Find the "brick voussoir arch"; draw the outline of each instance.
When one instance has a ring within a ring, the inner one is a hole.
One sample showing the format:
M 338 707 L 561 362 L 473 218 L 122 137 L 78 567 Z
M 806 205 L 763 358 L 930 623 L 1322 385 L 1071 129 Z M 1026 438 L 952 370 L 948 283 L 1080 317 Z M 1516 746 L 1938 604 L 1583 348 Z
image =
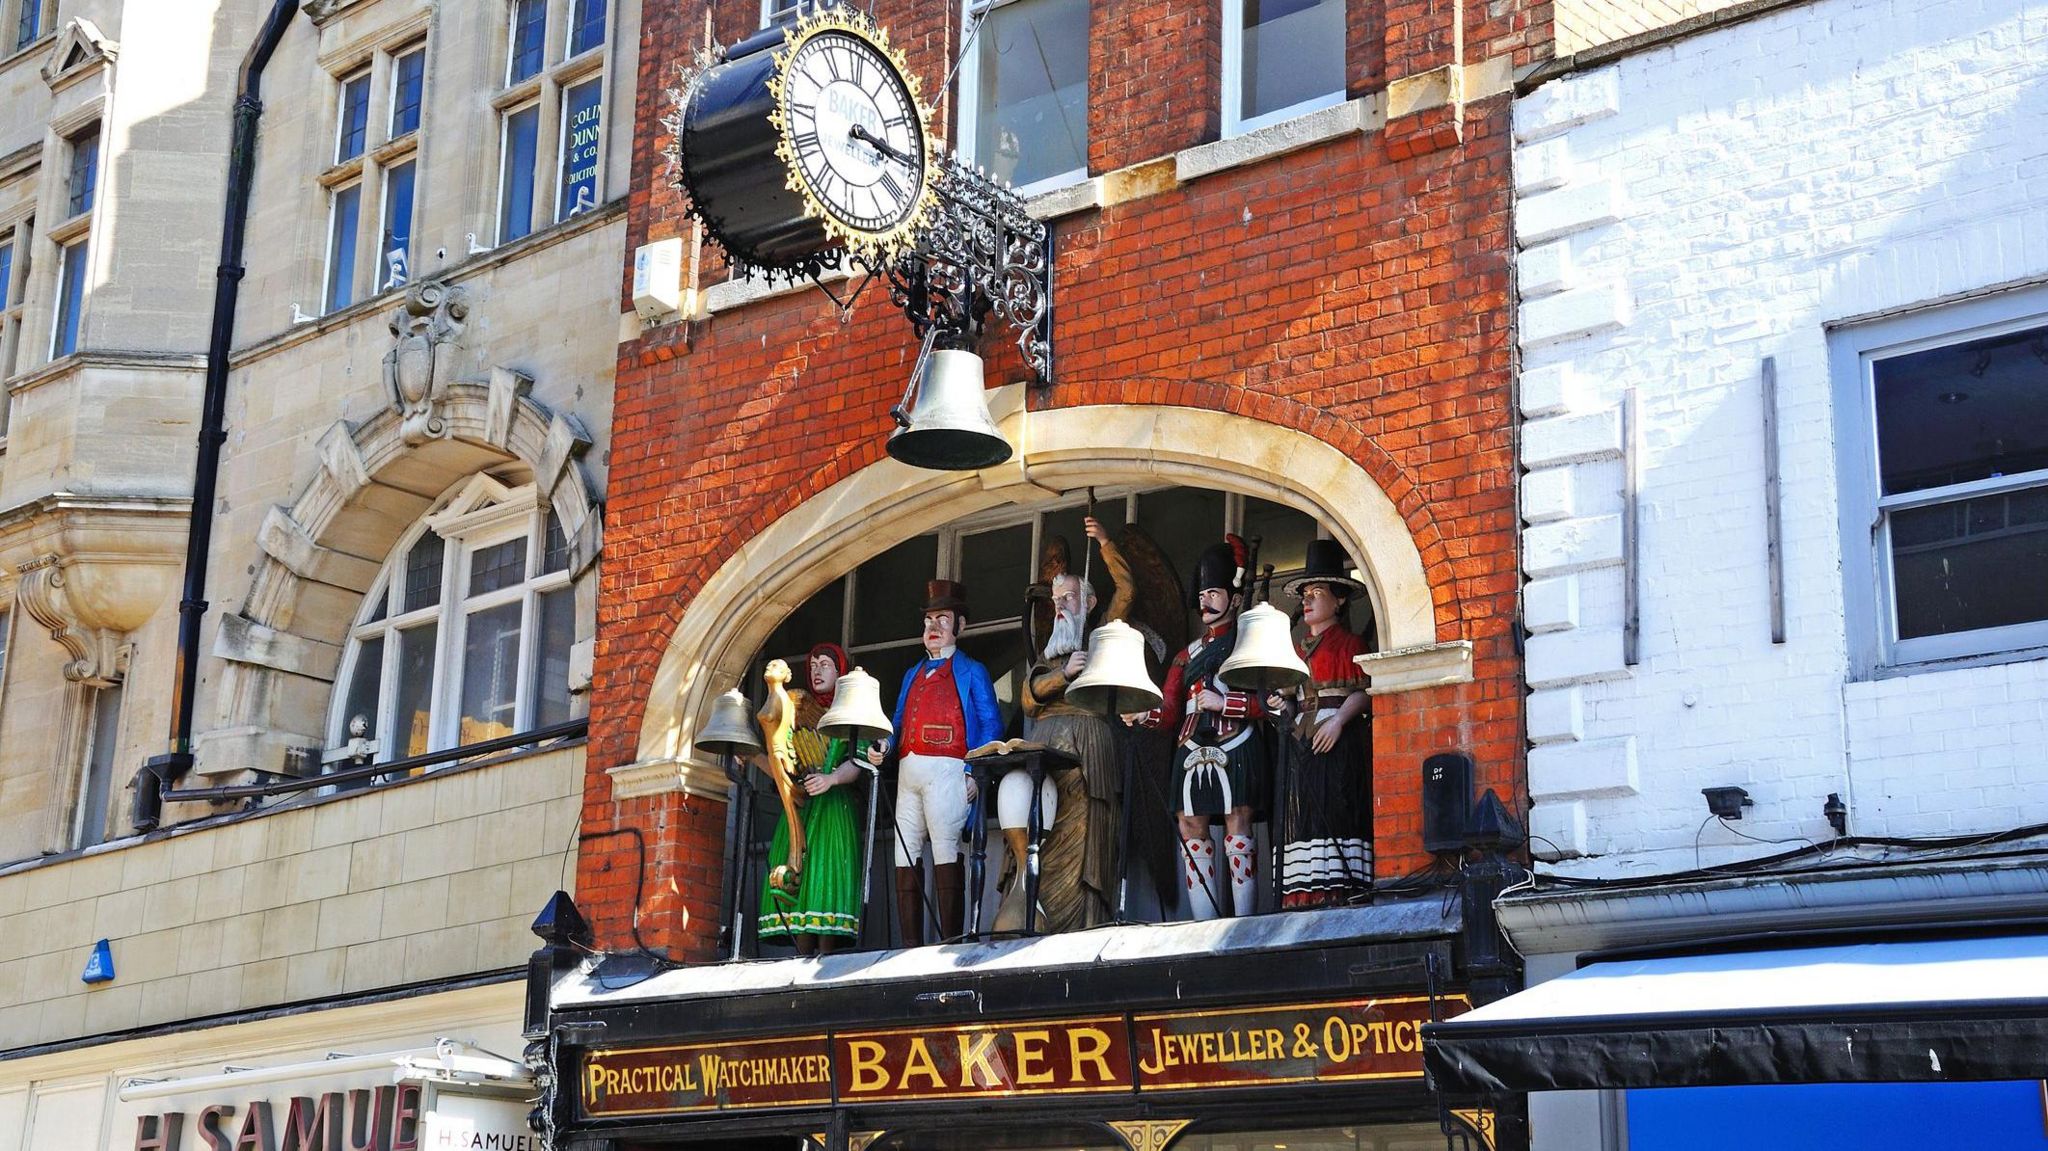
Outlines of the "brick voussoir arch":
M 725 784 L 721 769 L 692 755 L 692 734 L 717 694 L 735 685 L 757 649 L 782 619 L 835 579 L 895 543 L 986 508 L 1046 501 L 1085 486 L 1153 482 L 1207 486 L 1282 502 L 1318 518 L 1358 561 L 1380 621 L 1383 651 L 1440 647 L 1436 589 L 1405 517 L 1354 451 L 1348 452 L 1284 422 L 1248 418 L 1215 408 L 1123 403 L 1071 404 L 1025 413 L 1019 385 L 994 393 L 1000 425 L 1021 453 L 1006 464 L 974 473 L 920 471 L 863 451 L 840 463 L 844 473 L 819 492 L 760 522 L 767 526 L 720 561 L 704 558 L 676 582 L 703 580 L 677 616 L 644 697 L 642 713 L 634 762 L 610 768 L 615 799 L 677 789 L 722 798 Z M 1288 414 L 1305 425 L 1314 410 L 1296 405 Z M 791 564 L 794 555 L 817 556 L 815 563 Z

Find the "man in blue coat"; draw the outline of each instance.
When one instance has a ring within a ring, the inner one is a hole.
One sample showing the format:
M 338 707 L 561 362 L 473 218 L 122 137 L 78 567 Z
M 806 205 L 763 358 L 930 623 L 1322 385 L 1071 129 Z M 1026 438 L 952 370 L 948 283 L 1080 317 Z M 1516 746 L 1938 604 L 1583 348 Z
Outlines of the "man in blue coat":
M 923 632 L 926 657 L 906 673 L 893 715 L 899 752 L 896 864 L 899 921 L 906 946 L 922 946 L 924 921 L 919 859 L 928 842 L 934 866 L 934 898 L 942 941 L 959 937 L 964 917 L 964 866 L 959 857 L 960 834 L 977 791 L 964 759 L 968 751 L 1000 738 L 1002 723 L 989 673 L 983 665 L 957 650 L 957 639 L 967 620 L 964 587 L 953 580 L 929 580 Z

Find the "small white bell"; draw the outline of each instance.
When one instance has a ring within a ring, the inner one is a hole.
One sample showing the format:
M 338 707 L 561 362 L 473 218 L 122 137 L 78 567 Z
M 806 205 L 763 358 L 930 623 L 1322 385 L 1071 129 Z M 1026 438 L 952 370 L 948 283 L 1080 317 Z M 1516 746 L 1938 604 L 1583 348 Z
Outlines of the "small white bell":
M 1299 655 L 1292 640 L 1289 616 L 1269 604 L 1257 604 L 1243 613 L 1238 622 L 1236 641 L 1232 652 L 1217 673 L 1218 679 L 1234 690 L 1260 694 L 1291 689 L 1310 679 L 1309 670 Z
M 818 720 L 818 729 L 824 736 L 854 741 L 887 737 L 893 733 L 893 726 L 887 713 L 882 710 L 879 701 L 879 682 L 857 666 L 838 679 L 833 705 Z
M 1088 659 L 1084 670 L 1066 689 L 1066 700 L 1076 707 L 1103 714 L 1123 714 L 1149 710 L 1160 705 L 1163 698 L 1161 690 L 1150 679 L 1145 667 L 1143 634 L 1120 620 L 1110 620 L 1095 629 L 1090 638 Z
M 970 351 L 940 349 L 929 352 L 912 409 L 907 416 L 897 415 L 901 426 L 890 436 L 885 449 L 893 457 L 908 465 L 936 470 L 976 470 L 1005 462 L 1012 454 L 1012 447 L 995 426 L 988 410 L 982 359 Z

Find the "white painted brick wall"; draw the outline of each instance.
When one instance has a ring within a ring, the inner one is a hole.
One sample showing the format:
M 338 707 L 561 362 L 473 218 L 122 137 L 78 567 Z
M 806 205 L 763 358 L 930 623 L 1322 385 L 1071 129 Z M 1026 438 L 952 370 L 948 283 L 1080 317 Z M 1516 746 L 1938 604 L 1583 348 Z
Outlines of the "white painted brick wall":
M 1826 325 L 2048 274 L 2048 20 L 2038 0 L 1819 0 L 1678 41 L 1542 87 L 1516 103 L 1517 239 L 1535 258 L 1522 269 L 1538 296 L 1521 303 L 1523 463 L 1539 480 L 1524 501 L 1528 617 L 1544 630 L 1529 639 L 1532 829 L 1571 856 L 1558 870 L 1604 875 L 1675 869 L 1773 851 L 1706 827 L 1702 786 L 1743 785 L 1757 801 L 1740 827 L 1762 838 L 1823 837 L 1825 796 L 1842 793 L 1858 834 L 1969 834 L 2048 819 L 2048 660 L 1848 682 Z M 1758 364 L 1777 360 L 1788 642 L 1769 642 Z M 1630 387 L 1640 396 L 1640 663 L 1621 667 L 1620 402 Z M 1556 575 L 1575 570 L 1570 611 Z
M 1578 581 L 1573 575 L 1531 580 L 1524 588 L 1523 624 L 1532 635 L 1577 628 L 1580 619 Z
M 1558 467 L 1532 471 L 1523 477 L 1520 494 L 1524 520 L 1532 524 L 1542 524 L 1574 515 L 1575 503 L 1573 476 L 1570 468 Z

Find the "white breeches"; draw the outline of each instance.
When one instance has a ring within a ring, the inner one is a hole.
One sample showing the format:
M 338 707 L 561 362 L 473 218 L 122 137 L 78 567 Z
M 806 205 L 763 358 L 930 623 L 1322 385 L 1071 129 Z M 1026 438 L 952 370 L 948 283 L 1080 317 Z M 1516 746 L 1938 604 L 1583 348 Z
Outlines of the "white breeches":
M 897 839 L 895 855 L 897 867 L 914 867 L 928 842 L 934 865 L 957 862 L 961 830 L 967 820 L 966 777 L 964 760 L 906 753 L 900 757 L 896 809 Z

